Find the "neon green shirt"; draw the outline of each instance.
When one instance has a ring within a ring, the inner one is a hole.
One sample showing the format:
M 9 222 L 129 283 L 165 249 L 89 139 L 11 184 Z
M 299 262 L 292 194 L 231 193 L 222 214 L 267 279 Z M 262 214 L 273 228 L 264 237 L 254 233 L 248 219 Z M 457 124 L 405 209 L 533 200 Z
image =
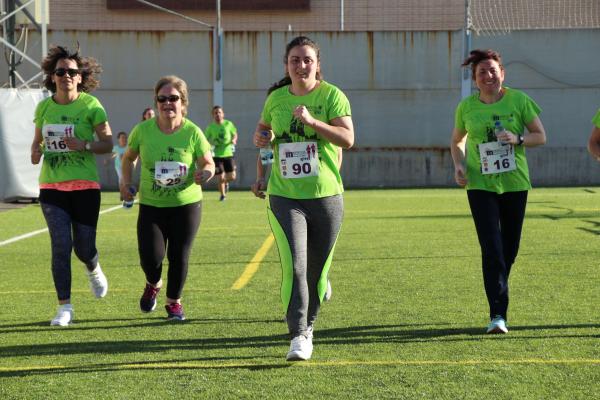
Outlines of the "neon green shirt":
M 55 102 L 51 96 L 38 103 L 34 115 L 35 126 L 44 132 L 43 151 L 43 161 L 39 179 L 39 183 L 55 183 L 73 180 L 85 180 L 99 182 L 99 178 L 94 154 L 90 151 L 69 151 L 63 141 L 50 141 L 56 132 L 62 136 L 67 135 L 91 142 L 94 138 L 94 128 L 98 125 L 107 121 L 107 115 L 103 107 L 95 97 L 82 91 L 76 100 L 66 105 L 62 105 Z
M 299 105 L 306 106 L 314 118 L 327 123 L 336 118 L 351 115 L 350 103 L 344 93 L 332 84 L 322 81 L 320 85 L 306 96 L 296 96 L 290 93 L 288 85 L 275 90 L 268 96 L 261 115 L 261 120 L 271 127 L 276 137 L 272 143 L 274 154 L 274 161 L 268 184 L 267 194 L 296 199 L 311 199 L 331 196 L 343 193 L 343 186 L 340 174 L 337 167 L 338 147 L 321 137 L 312 129 L 293 117 L 293 110 Z M 279 147 L 287 143 L 297 143 L 307 141 L 309 146 L 315 142 L 318 155 L 318 175 L 289 179 L 292 165 L 282 165 L 279 155 Z
M 596 127 L 600 128 L 600 109 L 596 114 L 592 120 L 592 122 Z
M 205 133 L 208 141 L 214 148 L 214 157 L 224 158 L 225 157 L 233 157 L 233 144 L 232 140 L 237 132 L 235 125 L 229 120 L 223 120 L 222 124 L 218 124 L 214 121 L 207 126 Z
M 128 146 L 139 155 L 141 163 L 140 196 L 140 203 L 156 207 L 176 207 L 196 202 L 202 199 L 202 188 L 194 182 L 194 173 L 197 169 L 196 160 L 210 151 L 210 145 L 199 127 L 184 117 L 181 127 L 173 133 L 168 135 L 163 133 L 157 125 L 156 117 L 142 122 L 135 126 L 128 139 Z
M 476 189 L 500 193 L 530 190 L 531 186 L 524 146 L 514 145 L 515 152 L 516 170 L 502 173 L 485 175 L 481 173 L 481 164 L 478 144 L 496 141 L 494 130 L 495 121 L 499 119 L 505 129 L 518 135 L 523 134 L 526 124 L 530 123 L 541 111 L 540 107 L 529 97 L 521 91 L 505 87 L 505 94 L 498 102 L 491 104 L 485 104 L 479 100 L 479 93 L 474 94 L 462 100 L 457 107 L 455 115 L 455 128 L 467 132 L 466 151 L 467 184 L 466 189 Z

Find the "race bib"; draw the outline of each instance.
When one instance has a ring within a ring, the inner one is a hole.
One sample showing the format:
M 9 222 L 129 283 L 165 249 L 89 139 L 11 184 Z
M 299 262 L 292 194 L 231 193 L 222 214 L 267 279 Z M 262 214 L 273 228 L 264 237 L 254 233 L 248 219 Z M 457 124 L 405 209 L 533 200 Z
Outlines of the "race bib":
M 188 172 L 188 166 L 182 163 L 173 161 L 157 161 L 155 164 L 155 175 L 154 177 L 156 184 L 162 187 L 176 187 L 185 183 Z
M 500 142 L 490 142 L 479 144 L 479 149 L 482 175 L 508 172 L 516 169 L 516 163 L 514 151 L 514 147 L 510 144 L 504 144 Z
M 74 137 L 74 125 L 70 124 L 49 124 L 43 126 L 42 131 L 46 152 L 67 152 L 71 151 L 67 146 L 64 140 L 67 137 Z
M 279 159 L 280 169 L 282 177 L 290 179 L 295 178 L 302 178 L 319 175 L 319 167 L 318 148 L 316 142 L 296 142 L 294 143 L 283 143 L 279 145 Z

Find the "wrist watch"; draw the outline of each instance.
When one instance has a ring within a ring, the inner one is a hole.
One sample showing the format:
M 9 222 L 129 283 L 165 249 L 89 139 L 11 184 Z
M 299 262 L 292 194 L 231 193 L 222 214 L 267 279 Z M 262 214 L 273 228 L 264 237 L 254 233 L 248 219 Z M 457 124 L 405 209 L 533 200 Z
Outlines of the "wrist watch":
M 523 135 L 519 135 L 518 138 L 518 145 L 522 145 L 524 142 L 524 137 Z
M 85 150 L 91 151 L 91 142 L 85 141 L 85 145 L 84 146 Z

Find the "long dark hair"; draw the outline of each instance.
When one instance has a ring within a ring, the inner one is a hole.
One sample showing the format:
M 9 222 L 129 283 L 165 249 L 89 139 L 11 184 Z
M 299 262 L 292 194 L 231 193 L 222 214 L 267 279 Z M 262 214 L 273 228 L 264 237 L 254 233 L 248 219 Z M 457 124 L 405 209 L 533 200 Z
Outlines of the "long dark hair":
M 69 59 L 75 61 L 81 74 L 81 81 L 77 87 L 78 92 L 90 92 L 99 86 L 100 83 L 97 77 L 102 71 L 101 65 L 94 58 L 81 56 L 79 52 L 79 44 L 76 50 L 72 51 L 63 46 L 54 45 L 50 48 L 47 56 L 43 59 L 41 67 L 45 75 L 43 83 L 47 89 L 54 93 L 56 92 L 56 83 L 52 81 L 52 76 L 56 68 L 58 61 L 62 59 Z
M 469 57 L 462 63 L 463 68 L 470 65 L 472 72 L 472 79 L 475 80 L 475 74 L 477 66 L 479 63 L 485 60 L 493 60 L 498 62 L 500 69 L 504 71 L 504 68 L 500 54 L 498 52 L 491 49 L 481 50 L 482 49 L 471 50 Z
M 312 48 L 315 52 L 317 57 L 317 61 L 320 62 L 320 50 L 318 45 L 313 41 L 309 38 L 304 36 L 298 36 L 291 41 L 287 44 L 284 59 L 283 57 L 284 64 L 287 64 L 290 51 L 295 47 L 300 46 L 308 46 Z M 275 90 L 284 86 L 289 85 L 292 83 L 289 73 L 286 72 L 286 76 L 279 81 L 275 83 L 269 88 L 268 93 L 269 94 Z M 323 78 L 319 70 L 316 74 L 316 80 L 321 81 Z

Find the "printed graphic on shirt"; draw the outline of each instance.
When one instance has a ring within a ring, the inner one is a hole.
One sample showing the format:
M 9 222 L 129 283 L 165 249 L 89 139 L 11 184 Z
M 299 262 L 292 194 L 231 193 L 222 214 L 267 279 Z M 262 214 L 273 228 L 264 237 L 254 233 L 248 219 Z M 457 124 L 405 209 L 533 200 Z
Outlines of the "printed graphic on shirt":
M 154 168 L 149 169 L 153 177 L 154 175 L 154 180 L 151 191 L 158 196 L 168 196 L 186 189 L 187 185 L 189 168 L 186 163 L 181 162 L 189 157 L 185 148 L 180 148 L 168 147 L 167 152 L 162 154 L 159 161 L 155 161 Z

